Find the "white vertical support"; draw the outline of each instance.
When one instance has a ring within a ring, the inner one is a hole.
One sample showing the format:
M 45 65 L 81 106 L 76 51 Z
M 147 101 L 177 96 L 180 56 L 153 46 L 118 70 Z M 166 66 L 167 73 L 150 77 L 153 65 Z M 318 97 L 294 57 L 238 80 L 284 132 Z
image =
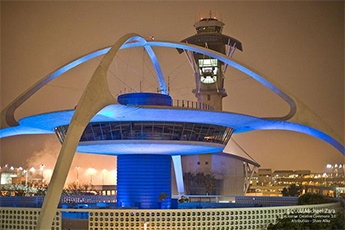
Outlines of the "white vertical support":
M 141 38 L 136 34 L 131 33 L 123 36 L 113 45 L 108 53 L 104 56 L 85 89 L 78 103 L 69 126 L 66 136 L 61 148 L 46 195 L 42 207 L 37 223 L 36 230 L 46 230 L 51 229 L 53 219 L 56 214 L 56 212 L 64 185 L 66 181 L 69 170 L 79 142 L 85 128 L 94 115 L 106 106 L 117 101 L 112 95 L 109 89 L 107 78 L 107 72 L 117 52 L 123 44 L 131 40 L 137 39 Z
M 175 174 L 176 181 L 178 193 L 180 195 L 184 195 L 185 192 L 184 189 L 183 175 L 182 164 L 181 155 L 176 155 L 172 156 L 172 157 Z

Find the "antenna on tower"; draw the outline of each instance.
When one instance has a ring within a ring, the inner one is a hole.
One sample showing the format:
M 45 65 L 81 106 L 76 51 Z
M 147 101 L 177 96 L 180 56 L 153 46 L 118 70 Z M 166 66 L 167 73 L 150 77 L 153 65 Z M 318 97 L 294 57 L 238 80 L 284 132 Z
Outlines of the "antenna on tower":
M 212 18 L 212 11 L 210 9 L 209 14 L 209 18 Z
M 170 95 L 170 76 L 168 76 L 168 95 Z

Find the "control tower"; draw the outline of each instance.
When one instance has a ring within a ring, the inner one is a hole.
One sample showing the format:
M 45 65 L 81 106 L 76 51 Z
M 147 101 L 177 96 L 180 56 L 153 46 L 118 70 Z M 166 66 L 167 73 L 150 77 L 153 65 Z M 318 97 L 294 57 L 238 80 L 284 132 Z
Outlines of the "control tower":
M 224 75 L 228 66 L 222 62 L 216 59 L 199 53 L 195 53 L 190 51 L 186 51 L 187 58 L 194 72 L 196 87 L 193 92 L 197 98 L 198 102 L 210 104 L 218 111 L 222 111 L 222 99 L 227 96 L 224 86 Z M 242 45 L 240 41 L 229 36 L 222 34 L 224 23 L 220 21 L 210 13 L 210 18 L 202 18 L 194 24 L 197 34 L 184 39 L 181 41 L 183 42 L 196 45 L 219 52 L 227 56 L 232 57 L 234 53 L 237 49 L 242 51 Z M 182 49 L 179 53 L 183 53 Z
M 249 164 L 255 165 L 255 167 L 259 167 L 259 163 L 253 162 L 246 158 L 239 157 L 235 155 L 222 153 L 218 154 L 203 154 L 184 156 L 182 157 L 183 169 L 184 173 L 197 173 L 210 174 L 216 177 L 221 182 L 216 191 L 217 195 L 243 195 L 248 188 L 248 174 L 252 174 L 253 169 L 250 169 Z M 183 50 L 179 50 L 180 53 L 185 53 L 194 73 L 195 83 L 195 88 L 192 92 L 196 97 L 199 103 L 206 103 L 212 106 L 217 111 L 222 111 L 222 99 L 227 96 L 226 90 L 224 87 L 224 80 L 228 65 L 217 59 L 208 56 L 204 54 Z M 194 24 L 196 30 L 196 34 L 182 40 L 181 42 L 195 45 L 221 53 L 231 58 L 236 50 L 242 51 L 242 43 L 238 40 L 232 37 L 222 34 L 223 28 L 225 24 L 215 17 L 212 17 L 211 11 L 208 18 L 202 18 Z M 191 191 L 187 189 L 187 193 L 194 193 Z

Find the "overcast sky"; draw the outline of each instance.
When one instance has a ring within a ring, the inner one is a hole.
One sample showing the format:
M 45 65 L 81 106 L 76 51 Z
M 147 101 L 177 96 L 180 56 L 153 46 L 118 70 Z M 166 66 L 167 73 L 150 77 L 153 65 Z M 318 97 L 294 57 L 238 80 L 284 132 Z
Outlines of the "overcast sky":
M 170 2 L 142 2 L 1 2 L 1 104 L 2 108 L 12 101 L 15 97 L 44 76 L 71 60 L 102 47 L 113 44 L 121 36 L 130 32 L 135 32 L 145 37 L 153 36 L 157 39 L 179 41 L 195 33 L 193 25 L 199 16 L 206 17 L 210 11 L 226 24 L 223 33 L 240 40 L 243 45 L 243 52 L 237 51 L 234 58 L 268 77 L 302 100 L 340 134 L 344 137 L 344 3 L 340 2 Z M 244 134 L 233 135 L 235 139 L 263 168 L 284 169 L 308 169 L 319 172 L 324 171 L 327 163 L 344 163 L 344 157 L 331 146 L 316 138 L 301 134 L 284 131 L 257 131 Z M 73 108 L 77 103 L 85 86 L 99 63 L 97 59 L 76 68 L 52 82 L 37 93 L 18 109 L 15 115 L 17 119 L 40 113 Z M 258 83 L 235 70 L 227 69 L 225 84 L 228 95 L 223 101 L 223 110 L 260 116 L 285 115 L 289 107 L 280 98 Z M 30 164 L 44 163 L 53 166 L 55 157 L 61 147 L 54 135 L 33 135 L 6 138 L 1 140 L 1 165 L 8 163 L 15 166 Z M 113 93 L 117 94 L 131 88 L 139 92 L 139 80 L 143 81 L 142 88 L 146 91 L 154 91 L 158 85 L 147 56 L 140 47 L 136 49 L 121 51 L 108 74 Z M 193 74 L 184 55 L 179 55 L 176 50 L 164 48 L 154 48 L 162 65 L 164 77 L 170 76 L 172 98 L 197 100 L 191 92 L 194 86 Z M 72 165 L 95 166 L 112 170 L 115 166 L 115 158 L 77 154 Z M 230 143 L 225 150 L 237 154 L 244 154 Z M 37 154 L 51 156 L 46 159 L 41 158 L 37 159 Z M 121 83 L 119 77 L 125 84 Z

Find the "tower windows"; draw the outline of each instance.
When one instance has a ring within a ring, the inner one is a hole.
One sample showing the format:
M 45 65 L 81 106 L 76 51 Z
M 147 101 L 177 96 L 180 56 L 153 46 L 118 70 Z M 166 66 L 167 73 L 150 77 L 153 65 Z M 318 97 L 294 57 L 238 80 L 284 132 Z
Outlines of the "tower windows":
M 207 100 L 210 101 L 211 99 L 211 97 L 208 93 L 207 98 Z
M 207 84 L 211 84 L 216 82 L 217 81 L 218 69 L 218 60 L 216 59 L 199 59 L 198 61 L 200 78 L 201 82 Z

